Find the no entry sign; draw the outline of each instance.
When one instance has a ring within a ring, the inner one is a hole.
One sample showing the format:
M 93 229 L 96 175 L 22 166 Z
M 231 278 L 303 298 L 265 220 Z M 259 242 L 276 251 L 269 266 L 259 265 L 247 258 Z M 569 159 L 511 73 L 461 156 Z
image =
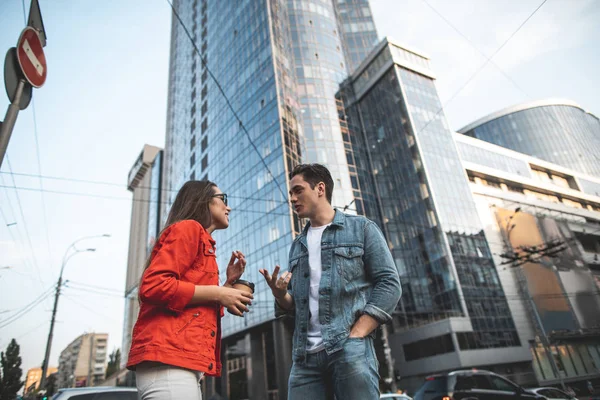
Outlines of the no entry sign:
M 27 81 L 34 87 L 38 88 L 42 86 L 45 82 L 47 74 L 47 66 L 42 44 L 38 33 L 34 28 L 26 27 L 22 32 L 19 39 L 17 47 L 17 56 L 19 64 Z

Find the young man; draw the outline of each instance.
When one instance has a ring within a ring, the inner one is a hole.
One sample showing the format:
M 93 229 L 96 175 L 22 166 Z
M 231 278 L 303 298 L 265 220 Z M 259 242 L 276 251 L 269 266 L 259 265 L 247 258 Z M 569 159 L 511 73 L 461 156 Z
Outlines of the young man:
M 293 339 L 293 364 L 289 380 L 288 400 L 324 399 L 364 400 L 379 399 L 379 382 L 378 365 L 373 344 L 374 330 L 381 324 L 389 321 L 401 295 L 401 289 L 398 271 L 382 234 L 376 224 L 362 216 L 347 215 L 332 207 L 331 202 L 334 183 L 327 168 L 318 164 L 297 165 L 290 174 L 290 200 L 299 218 L 308 218 L 309 222 L 301 234 L 296 237 L 290 249 L 288 271 L 279 278 L 279 265 L 271 274 L 265 269 L 260 270 L 275 297 L 277 314 L 289 313 L 295 316 L 295 327 Z

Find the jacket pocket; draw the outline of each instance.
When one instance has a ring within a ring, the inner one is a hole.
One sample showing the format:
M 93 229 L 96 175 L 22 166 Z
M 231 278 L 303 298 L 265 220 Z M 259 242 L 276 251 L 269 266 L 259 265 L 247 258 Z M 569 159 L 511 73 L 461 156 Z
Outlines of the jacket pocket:
M 179 328 L 176 332 L 176 336 L 177 334 L 179 336 L 186 328 L 194 322 L 194 320 L 200 316 L 200 313 L 196 312 L 197 313 L 192 314 L 192 316 L 188 318 L 184 325 Z
M 363 248 L 359 246 L 342 246 L 334 249 L 336 268 L 339 274 L 343 276 L 349 282 L 360 276 L 364 273 L 363 261 L 362 257 L 364 254 Z

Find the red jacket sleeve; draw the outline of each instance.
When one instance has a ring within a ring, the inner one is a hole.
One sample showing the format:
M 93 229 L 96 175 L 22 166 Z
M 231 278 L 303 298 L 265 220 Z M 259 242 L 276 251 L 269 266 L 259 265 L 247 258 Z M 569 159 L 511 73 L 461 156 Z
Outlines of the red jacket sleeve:
M 192 298 L 195 290 L 195 285 L 190 282 L 182 281 L 181 277 L 192 265 L 198 253 L 201 243 L 202 227 L 198 222 L 191 220 L 185 220 L 174 224 L 163 233 L 160 239 L 159 247 L 154 255 L 148 268 L 144 271 L 139 291 L 141 301 L 156 305 L 163 306 L 175 312 L 182 312 Z

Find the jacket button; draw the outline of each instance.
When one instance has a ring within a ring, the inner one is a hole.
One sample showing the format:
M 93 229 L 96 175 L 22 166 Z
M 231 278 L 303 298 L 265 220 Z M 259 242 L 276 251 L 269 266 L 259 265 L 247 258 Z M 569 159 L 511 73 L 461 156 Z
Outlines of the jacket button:
M 307 328 L 306 327 L 302 327 L 301 331 L 304 332 L 308 331 L 307 330 Z
M 302 302 L 304 304 L 308 303 L 307 302 L 307 299 L 303 299 Z
M 213 249 L 209 249 L 209 253 L 213 254 L 212 253 L 215 251 Z
M 195 313 L 194 315 L 193 313 L 193 317 L 198 317 L 199 315 L 199 313 Z
M 302 355 L 298 357 L 299 362 L 300 361 L 304 361 L 305 357 Z
M 212 370 L 213 368 L 213 363 L 210 363 L 208 367 L 209 370 Z
M 216 334 L 215 331 L 211 331 L 211 337 L 215 337 Z
M 307 278 L 311 275 L 307 272 L 305 272 L 304 275 L 305 278 Z

